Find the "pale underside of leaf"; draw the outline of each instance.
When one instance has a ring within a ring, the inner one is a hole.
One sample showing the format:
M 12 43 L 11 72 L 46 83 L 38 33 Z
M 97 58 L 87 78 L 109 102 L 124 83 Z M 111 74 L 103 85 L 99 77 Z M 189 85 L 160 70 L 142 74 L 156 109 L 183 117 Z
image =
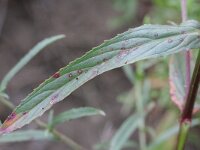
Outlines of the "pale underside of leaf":
M 199 35 L 200 24 L 195 21 L 188 21 L 178 26 L 162 25 L 144 25 L 140 27 L 128 30 L 128 31 L 121 34 L 110 40 L 106 41 L 101 45 L 93 49 L 80 58 L 75 60 L 65 67 L 61 69 L 51 77 L 43 83 L 24 99 L 21 103 L 7 119 L 2 126 L 0 130 L 0 134 L 9 132 L 21 127 L 29 123 L 34 119 L 42 115 L 44 112 L 52 107 L 52 105 L 62 100 L 66 97 L 72 92 L 79 87 L 96 76 L 105 72 L 125 65 L 130 64 L 143 59 L 165 56 L 189 49 L 195 49 L 200 47 L 200 33 Z
M 185 101 L 186 92 L 185 87 L 185 76 L 186 72 L 185 67 L 185 57 L 184 53 L 178 53 L 180 54 L 175 54 L 170 57 L 169 70 L 169 75 L 170 93 L 172 102 L 182 111 L 184 107 Z M 196 103 L 195 107 L 194 108 L 193 113 L 200 111 L 200 107 L 199 104 Z M 191 73 L 193 72 L 194 68 L 194 63 L 192 63 L 191 69 Z M 193 57 L 191 57 L 191 61 L 192 59 L 195 63 L 195 61 Z

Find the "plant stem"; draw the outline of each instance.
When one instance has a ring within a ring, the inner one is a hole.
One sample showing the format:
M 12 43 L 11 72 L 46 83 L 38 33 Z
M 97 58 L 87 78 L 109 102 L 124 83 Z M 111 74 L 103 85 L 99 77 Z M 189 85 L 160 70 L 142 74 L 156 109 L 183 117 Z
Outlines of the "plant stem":
M 187 20 L 187 0 L 181 0 L 181 10 L 182 20 L 183 22 Z
M 140 81 L 136 81 L 135 87 L 135 91 L 136 97 L 137 98 L 136 101 L 137 113 L 141 115 L 141 120 L 140 120 L 138 128 L 139 128 L 139 137 L 140 149 L 142 150 L 146 150 L 146 140 L 145 125 L 145 117 L 143 103 L 142 92 L 142 88 L 141 83 Z
M 191 61 L 190 52 L 189 50 L 185 52 L 185 60 L 186 70 L 185 83 L 185 87 L 186 95 L 188 94 L 190 85 L 191 73 L 191 63 L 190 65 Z M 187 20 L 187 0 L 181 0 L 181 10 L 182 22 L 183 22 Z
M 179 133 L 178 140 L 177 148 L 178 150 L 184 147 L 187 137 L 187 136 L 189 129 L 191 123 L 193 110 L 197 94 L 199 86 L 200 78 L 200 51 L 199 49 L 198 55 L 195 66 L 193 74 L 192 79 L 189 90 L 186 101 L 185 106 L 183 110 L 183 111 L 180 122 L 180 129 Z
M 145 124 L 145 114 L 143 102 L 142 89 L 142 83 L 144 79 L 144 70 L 142 65 L 143 65 L 142 63 L 138 63 L 137 65 L 136 72 L 136 78 L 134 87 L 135 87 L 136 103 L 137 113 L 141 115 L 141 120 L 140 120 L 138 128 L 139 128 L 139 137 L 140 149 L 142 150 L 146 150 L 147 146 L 146 145 L 146 141 Z
M 184 148 L 188 133 L 191 123 L 192 122 L 185 122 L 181 124 L 179 131 L 179 139 L 177 147 L 177 150 L 183 150 Z
M 184 109 L 183 108 L 183 112 L 181 118 L 181 122 L 185 122 L 183 121 L 188 120 L 190 121 L 192 118 L 192 114 L 195 102 L 196 96 L 198 91 L 200 79 L 200 50 L 199 50 L 195 66 L 193 74 L 192 79 L 187 97 Z
M 75 150 L 87 150 L 81 146 L 65 135 L 55 129 L 48 131 L 50 132 L 58 139 L 62 141 L 67 145 L 68 145 Z M 44 128 L 48 128 L 48 125 L 40 120 L 38 119 L 35 120 L 36 122 L 39 126 Z
M 185 77 L 185 105 L 183 109 L 182 115 L 180 121 L 180 125 L 178 137 L 177 148 L 175 149 L 179 150 L 183 150 L 184 149 L 187 138 L 188 132 L 191 124 L 192 114 L 190 115 L 188 113 L 187 111 L 188 107 L 191 107 L 188 109 L 192 109 L 193 111 L 194 104 L 192 104 L 190 99 L 189 98 L 189 92 L 191 92 L 190 83 L 190 77 L 191 79 L 190 72 L 190 53 L 191 52 L 187 51 L 185 53 L 185 65 L 186 67 L 185 72 L 186 70 Z M 182 22 L 186 21 L 187 19 L 187 0 L 181 0 L 181 10 Z M 186 114 L 190 116 L 188 116 L 188 117 L 185 116 Z M 195 101 L 195 100 L 196 99 L 192 100 Z M 198 62 L 198 59 L 197 60 Z M 194 77 L 194 74 L 193 75 Z
M 86 149 L 71 139 L 65 135 L 55 129 L 48 131 L 54 135 L 54 137 L 55 137 L 64 143 L 69 146 L 74 150 L 86 150 Z M 2 96 L 0 94 L 0 102 L 7 106 L 8 108 L 13 109 L 15 108 L 14 104 L 8 100 L 7 100 Z M 35 120 L 35 121 L 38 125 L 39 126 L 46 129 L 47 127 L 48 129 L 48 125 L 42 121 L 38 119 Z

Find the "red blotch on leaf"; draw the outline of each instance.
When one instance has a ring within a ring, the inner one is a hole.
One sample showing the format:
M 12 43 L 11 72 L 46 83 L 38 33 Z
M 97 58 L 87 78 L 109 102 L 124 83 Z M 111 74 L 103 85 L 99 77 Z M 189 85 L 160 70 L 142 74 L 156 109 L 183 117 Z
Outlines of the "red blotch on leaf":
M 58 72 L 57 72 L 51 77 L 55 78 L 59 78 L 60 77 L 60 73 Z
M 7 117 L 6 121 L 10 121 L 15 119 L 16 115 L 16 113 L 12 112 L 14 113 L 12 113 Z

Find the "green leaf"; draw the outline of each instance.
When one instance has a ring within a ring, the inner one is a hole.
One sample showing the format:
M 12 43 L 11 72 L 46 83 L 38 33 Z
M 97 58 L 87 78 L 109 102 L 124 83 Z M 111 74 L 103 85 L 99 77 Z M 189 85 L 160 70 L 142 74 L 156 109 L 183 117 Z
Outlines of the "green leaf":
M 101 115 L 105 116 L 105 113 L 101 110 L 95 108 L 87 107 L 81 107 L 83 108 L 78 108 L 69 110 L 61 113 L 53 118 L 52 122 L 52 126 L 54 126 L 61 123 L 71 120 L 76 119 L 83 117 L 97 115 Z
M 141 116 L 137 114 L 135 114 L 131 116 L 123 123 L 114 136 L 111 141 L 110 148 L 109 150 L 121 150 L 124 145 L 128 140 L 132 133 L 137 129 L 138 125 L 141 120 Z
M 0 85 L 0 92 L 3 92 L 6 88 L 8 84 L 8 83 L 22 68 L 35 56 L 42 50 L 47 46 L 52 43 L 56 41 L 65 37 L 64 35 L 57 35 L 52 37 L 42 40 L 44 41 L 42 41 L 40 42 L 29 51 L 15 66 L 6 74 L 2 81 Z
M 25 131 L 17 131 L 9 134 L 3 135 L 0 136 L 0 143 L 16 142 L 28 141 L 33 140 L 46 140 L 53 139 L 53 135 L 49 133 L 42 130 L 29 130 Z
M 149 145 L 148 150 L 159 150 L 163 148 L 159 147 L 160 146 L 172 137 L 176 135 L 178 133 L 179 129 L 179 125 L 175 125 L 177 126 L 171 127 L 171 128 L 167 130 L 163 133 L 156 137 L 156 139 Z M 200 120 L 199 119 L 196 119 L 192 120 L 191 128 L 192 127 L 196 126 L 200 124 Z
M 103 73 L 110 70 L 129 64 L 133 63 L 137 61 L 149 58 L 154 58 L 162 56 L 165 56 L 189 49 L 195 49 L 200 47 L 200 24 L 196 21 L 188 21 L 178 26 L 164 25 L 144 25 L 137 28 L 131 29 L 121 34 L 110 40 L 106 41 L 101 45 L 93 49 L 80 58 L 75 60 L 65 67 L 61 69 L 51 77 L 45 81 L 23 100 L 20 104 L 7 119 L 3 124 L 3 125 L 0 129 L 0 134 L 10 132 L 25 125 L 29 123 L 36 118 L 40 116 L 54 104 L 62 100 L 69 95 L 75 90 L 86 82 Z

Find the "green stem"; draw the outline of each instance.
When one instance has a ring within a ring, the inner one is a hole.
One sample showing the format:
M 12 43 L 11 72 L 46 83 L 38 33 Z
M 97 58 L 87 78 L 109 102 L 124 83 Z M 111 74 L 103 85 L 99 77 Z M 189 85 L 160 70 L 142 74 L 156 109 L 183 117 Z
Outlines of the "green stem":
M 141 150 L 145 150 L 146 148 L 146 141 L 145 124 L 145 118 L 143 102 L 142 89 L 143 72 L 143 69 L 141 65 L 140 67 L 140 62 L 137 66 L 137 70 L 136 71 L 138 79 L 136 80 L 135 85 L 135 89 L 136 101 L 137 113 L 141 115 L 141 120 L 138 127 L 139 129 L 139 138 L 140 148 Z
M 140 93 L 138 92 L 141 92 L 141 89 L 138 89 L 142 87 L 137 85 L 139 84 L 136 84 L 137 90 L 135 90 L 137 95 L 138 95 L 136 104 L 138 114 L 142 115 L 141 116 L 141 120 L 140 120 L 138 128 L 139 128 L 139 138 L 140 148 L 141 150 L 145 150 L 146 148 L 146 141 L 145 126 L 144 111 L 143 104 Z
M 178 140 L 179 139 L 178 141 L 177 150 L 183 150 L 185 146 L 186 138 L 187 140 L 188 133 L 191 123 L 192 122 L 185 122 L 180 125 L 179 136 Z
M 48 131 L 51 132 L 55 137 L 61 141 L 75 150 L 87 150 L 81 146 L 65 135 L 55 129 Z M 38 119 L 36 119 L 36 123 L 41 127 L 44 128 L 48 128 L 48 125 L 45 123 Z
M 54 137 L 55 137 L 64 143 L 69 146 L 74 150 L 86 150 L 86 149 L 71 139 L 65 135 L 55 129 L 48 131 L 54 135 Z M 0 95 L 0 102 L 7 106 L 8 108 L 13 109 L 15 108 L 14 104 L 8 100 L 4 98 L 4 97 Z M 42 121 L 38 119 L 35 120 L 38 125 L 39 126 L 46 129 L 48 128 L 48 125 Z

